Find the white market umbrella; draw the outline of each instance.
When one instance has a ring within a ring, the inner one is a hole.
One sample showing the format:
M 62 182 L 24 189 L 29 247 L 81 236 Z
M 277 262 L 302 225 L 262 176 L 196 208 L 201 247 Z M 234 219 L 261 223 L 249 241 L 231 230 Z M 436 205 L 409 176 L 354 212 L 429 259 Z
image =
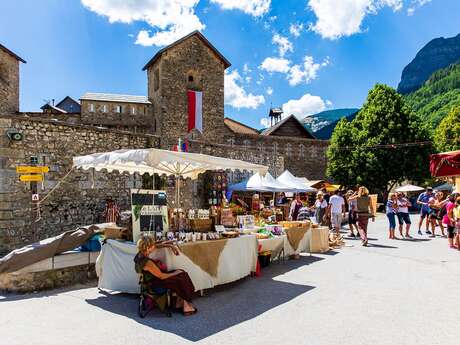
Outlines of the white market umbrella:
M 106 170 L 109 172 L 116 171 L 121 173 L 126 172 L 132 174 L 137 173 L 142 174 L 147 173 L 153 176 L 156 173 L 160 175 L 175 175 L 176 181 L 181 177 L 194 179 L 198 178 L 198 175 L 208 170 L 244 170 L 264 175 L 268 172 L 268 167 L 243 161 L 195 153 L 181 152 L 171 151 L 152 148 L 148 149 L 118 150 L 110 152 L 97 153 L 73 158 L 73 167 L 87 170 L 92 168 L 97 171 Z
M 409 184 L 402 186 L 397 188 L 396 191 L 399 192 L 412 192 L 421 191 L 425 189 L 425 188 Z
M 308 186 L 302 178 L 295 177 L 294 175 L 287 170 L 286 169 L 277 179 L 277 181 L 283 184 L 292 188 L 297 192 L 315 192 L 318 190 L 314 188 L 309 186 Z

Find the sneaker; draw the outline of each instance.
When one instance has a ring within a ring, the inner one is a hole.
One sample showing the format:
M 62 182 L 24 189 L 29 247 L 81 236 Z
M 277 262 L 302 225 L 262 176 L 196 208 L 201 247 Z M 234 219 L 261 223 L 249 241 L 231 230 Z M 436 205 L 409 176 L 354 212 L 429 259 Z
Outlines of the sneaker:
M 422 234 L 421 230 L 418 230 L 418 235 L 422 235 Z
M 431 234 L 433 233 L 429 230 L 425 231 L 426 234 Z
M 354 233 L 349 233 L 349 237 L 355 238 L 356 237 Z
M 412 239 L 412 236 L 410 235 L 406 235 L 405 238 L 408 239 Z

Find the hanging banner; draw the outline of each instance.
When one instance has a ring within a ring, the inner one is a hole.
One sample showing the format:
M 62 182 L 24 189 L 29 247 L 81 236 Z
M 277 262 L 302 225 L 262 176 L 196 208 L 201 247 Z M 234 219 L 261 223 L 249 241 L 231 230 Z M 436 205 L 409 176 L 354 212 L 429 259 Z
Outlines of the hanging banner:
M 187 90 L 188 102 L 188 132 L 196 128 L 198 131 L 203 132 L 202 117 L 202 92 Z
M 166 233 L 169 227 L 168 220 L 168 213 L 166 195 L 166 191 L 136 189 L 131 189 L 132 220 L 133 238 L 135 243 L 144 232 L 154 236 L 157 233 Z

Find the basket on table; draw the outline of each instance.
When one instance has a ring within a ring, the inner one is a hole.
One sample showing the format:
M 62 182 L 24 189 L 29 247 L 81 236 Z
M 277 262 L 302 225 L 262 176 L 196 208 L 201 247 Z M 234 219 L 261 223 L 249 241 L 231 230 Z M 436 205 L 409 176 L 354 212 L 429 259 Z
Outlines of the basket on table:
M 212 223 L 213 223 L 212 219 L 190 219 L 190 229 L 194 232 L 207 232 L 212 231 Z

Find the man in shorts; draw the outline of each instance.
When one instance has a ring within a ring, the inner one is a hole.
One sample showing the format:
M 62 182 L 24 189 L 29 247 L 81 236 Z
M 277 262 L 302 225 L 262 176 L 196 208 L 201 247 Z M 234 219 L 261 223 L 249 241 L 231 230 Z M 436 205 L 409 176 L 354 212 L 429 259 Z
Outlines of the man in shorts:
M 334 191 L 332 196 L 330 197 L 329 204 L 329 212 L 331 219 L 332 227 L 334 228 L 337 235 L 340 234 L 340 230 L 343 217 L 345 217 L 345 202 L 343 198 L 339 193 L 338 191 Z
M 431 231 L 429 230 L 430 218 L 429 220 L 430 210 L 431 212 L 429 205 L 430 198 L 434 197 L 433 193 L 433 189 L 431 187 L 427 187 L 425 192 L 421 193 L 418 198 L 417 200 L 417 204 L 421 205 L 420 215 L 420 219 L 418 229 L 418 234 L 422 236 L 421 228 L 424 220 L 426 220 L 426 234 L 431 234 Z

